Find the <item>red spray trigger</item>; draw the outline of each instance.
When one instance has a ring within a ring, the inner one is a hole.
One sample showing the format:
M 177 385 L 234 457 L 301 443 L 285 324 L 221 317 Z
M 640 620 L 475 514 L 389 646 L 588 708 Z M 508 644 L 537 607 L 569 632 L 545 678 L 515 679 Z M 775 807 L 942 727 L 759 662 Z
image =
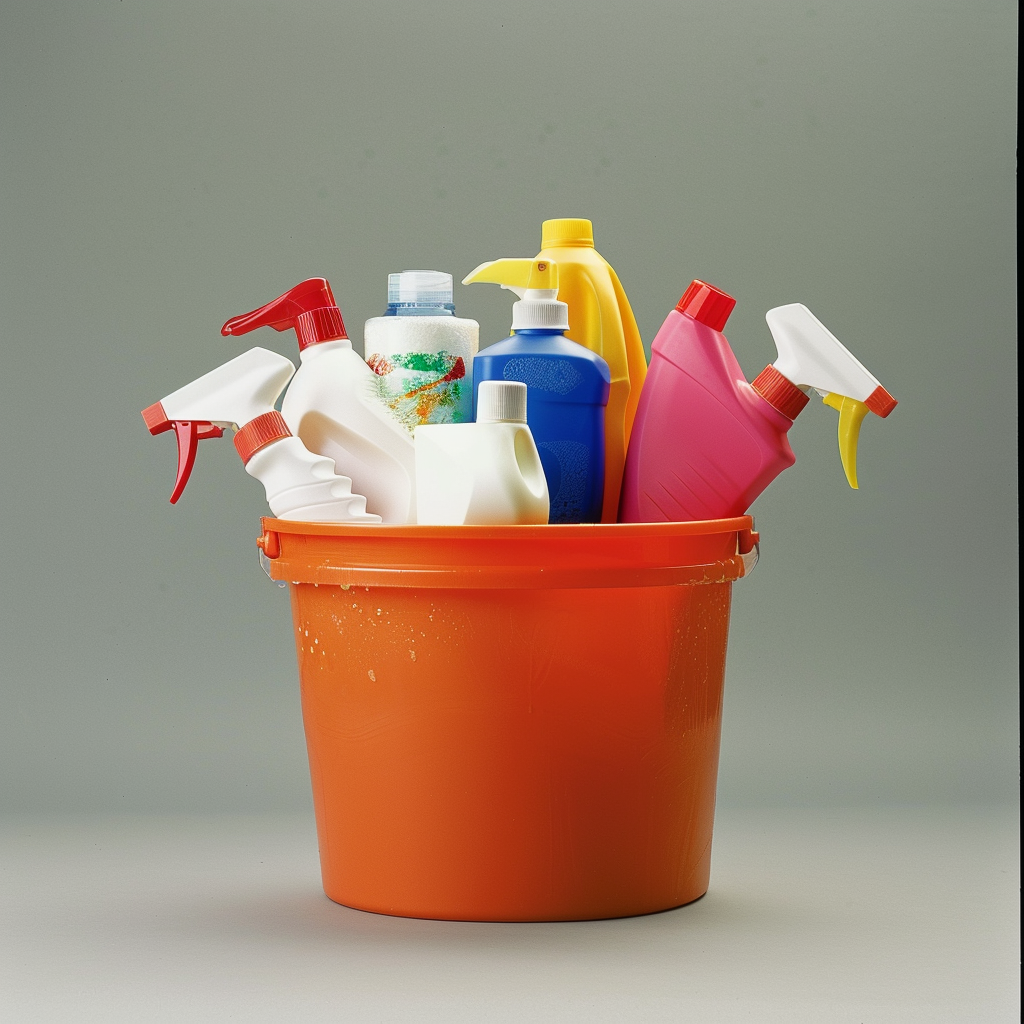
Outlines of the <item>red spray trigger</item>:
M 302 282 L 271 302 L 249 313 L 231 318 L 222 326 L 221 333 L 225 336 L 238 336 L 263 326 L 270 326 L 279 332 L 293 328 L 296 332 L 300 351 L 313 344 L 334 340 L 348 339 L 341 314 L 327 280 L 323 278 L 313 278 Z
M 194 465 L 199 441 L 208 438 L 220 438 L 223 434 L 223 429 L 209 422 L 197 421 L 173 421 L 168 419 L 162 405 L 159 401 L 141 412 L 147 427 L 154 436 L 173 428 L 176 436 L 178 455 L 177 477 L 170 499 L 172 504 L 177 502 L 187 483 Z

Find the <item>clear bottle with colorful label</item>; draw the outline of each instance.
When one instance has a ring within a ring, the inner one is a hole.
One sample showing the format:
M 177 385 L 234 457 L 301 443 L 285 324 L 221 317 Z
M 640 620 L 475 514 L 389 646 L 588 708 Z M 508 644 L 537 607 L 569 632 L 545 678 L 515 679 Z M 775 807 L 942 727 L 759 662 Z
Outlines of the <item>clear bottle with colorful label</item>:
M 479 326 L 476 321 L 455 316 L 451 274 L 433 271 L 406 271 L 389 275 L 387 312 L 382 316 L 369 319 L 364 327 L 364 350 L 367 363 L 377 376 L 376 387 L 381 400 L 410 433 L 419 425 L 472 421 L 473 396 L 472 367 L 479 343 Z

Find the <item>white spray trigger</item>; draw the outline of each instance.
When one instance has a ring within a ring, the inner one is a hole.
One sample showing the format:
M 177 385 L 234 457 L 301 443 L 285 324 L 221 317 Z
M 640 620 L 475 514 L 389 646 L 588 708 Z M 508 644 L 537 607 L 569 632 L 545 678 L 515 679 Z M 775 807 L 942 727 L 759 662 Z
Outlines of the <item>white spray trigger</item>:
M 294 374 L 296 366 L 286 357 L 260 347 L 254 347 L 162 399 L 161 403 L 168 419 L 175 421 L 204 421 L 227 427 L 239 427 L 272 408 Z
M 776 345 L 779 357 L 773 366 L 787 379 L 798 386 L 814 388 L 822 394 L 833 393 L 865 402 L 881 384 L 803 304 L 794 303 L 768 310 L 766 320 Z
M 776 344 L 779 356 L 774 365 L 775 370 L 794 385 L 817 390 L 826 403 L 839 411 L 838 441 L 843 464 L 850 487 L 857 488 L 857 450 L 860 428 L 867 411 L 885 418 L 898 404 L 879 382 L 803 304 L 795 303 L 768 310 L 766 319 Z

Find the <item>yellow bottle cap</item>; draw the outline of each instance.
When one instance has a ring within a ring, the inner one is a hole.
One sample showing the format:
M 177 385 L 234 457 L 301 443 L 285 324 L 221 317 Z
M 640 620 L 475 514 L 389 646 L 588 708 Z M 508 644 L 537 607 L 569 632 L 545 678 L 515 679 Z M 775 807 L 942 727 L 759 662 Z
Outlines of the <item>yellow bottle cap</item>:
M 542 249 L 559 246 L 570 246 L 593 247 L 594 243 L 592 222 L 586 219 L 570 218 L 568 219 L 553 219 L 544 221 L 542 225 Z

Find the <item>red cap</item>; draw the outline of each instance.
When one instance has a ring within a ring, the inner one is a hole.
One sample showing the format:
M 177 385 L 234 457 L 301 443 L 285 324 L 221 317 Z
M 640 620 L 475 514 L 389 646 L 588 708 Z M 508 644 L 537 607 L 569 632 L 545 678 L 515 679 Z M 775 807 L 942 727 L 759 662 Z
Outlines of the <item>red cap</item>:
M 256 452 L 270 444 L 292 435 L 281 413 L 275 410 L 256 417 L 238 430 L 234 437 L 234 443 L 243 463 L 247 463 Z
M 751 383 L 751 387 L 775 409 L 791 420 L 795 419 L 809 401 L 808 395 L 773 366 L 769 364 Z
M 270 326 L 279 332 L 293 328 L 296 332 L 300 351 L 313 344 L 348 338 L 341 314 L 327 280 L 323 278 L 313 278 L 302 282 L 271 302 L 251 312 L 229 319 L 221 329 L 222 336 L 241 335 L 263 326 Z
M 736 303 L 735 299 L 726 293 L 703 281 L 694 280 L 686 290 L 677 305 L 676 310 L 692 318 L 716 331 L 722 331 Z

